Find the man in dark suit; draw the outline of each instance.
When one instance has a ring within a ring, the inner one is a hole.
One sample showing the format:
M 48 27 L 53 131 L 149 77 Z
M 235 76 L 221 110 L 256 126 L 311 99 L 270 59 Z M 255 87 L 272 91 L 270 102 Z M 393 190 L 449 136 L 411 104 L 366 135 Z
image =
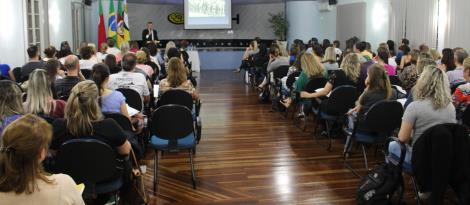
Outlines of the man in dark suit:
M 153 24 L 152 22 L 148 22 L 147 25 L 147 29 L 144 29 L 142 33 L 142 40 L 144 45 L 150 42 L 154 42 L 159 40 L 158 39 L 157 31 L 153 29 Z

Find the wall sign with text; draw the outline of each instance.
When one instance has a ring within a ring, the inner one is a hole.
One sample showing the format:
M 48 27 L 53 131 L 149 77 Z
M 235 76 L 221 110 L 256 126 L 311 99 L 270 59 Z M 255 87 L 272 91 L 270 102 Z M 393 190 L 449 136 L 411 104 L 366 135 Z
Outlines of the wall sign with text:
M 168 15 L 168 21 L 174 24 L 183 24 L 184 22 L 184 17 L 183 13 L 178 12 L 174 12 Z

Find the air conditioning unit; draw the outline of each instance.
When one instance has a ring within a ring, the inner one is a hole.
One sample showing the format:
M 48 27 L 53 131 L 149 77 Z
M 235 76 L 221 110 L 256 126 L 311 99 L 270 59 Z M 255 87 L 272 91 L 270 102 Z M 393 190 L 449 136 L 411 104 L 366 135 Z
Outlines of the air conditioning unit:
M 323 2 L 319 2 L 318 6 L 318 10 L 321 12 L 330 12 L 332 10 L 332 6 L 330 5 L 328 1 L 321 1 Z

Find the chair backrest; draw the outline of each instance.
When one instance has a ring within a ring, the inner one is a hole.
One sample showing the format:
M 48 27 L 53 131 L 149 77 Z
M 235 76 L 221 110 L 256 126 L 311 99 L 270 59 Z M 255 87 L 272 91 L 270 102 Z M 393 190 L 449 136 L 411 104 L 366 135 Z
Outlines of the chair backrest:
M 468 83 L 466 82 L 459 82 L 455 84 L 452 84 L 450 88 L 451 90 L 451 94 L 453 94 L 457 88 L 461 85 Z
M 61 145 L 57 153 L 56 160 L 56 168 L 58 172 L 68 174 L 74 179 L 76 183 L 97 183 L 107 181 L 115 178 L 119 172 L 116 151 L 108 145 L 98 140 L 92 139 L 78 138 L 80 139 L 73 139 L 66 142 Z
M 21 67 L 15 67 L 12 71 L 13 74 L 15 78 L 15 81 L 18 83 L 22 82 L 21 79 L 22 81 L 21 76 Z
M 403 114 L 403 108 L 402 104 L 397 101 L 385 100 L 376 103 L 364 114 L 364 118 L 360 123 L 362 130 L 364 127 L 367 131 L 371 131 L 379 133 L 389 134 L 394 130 L 400 127 Z
M 126 103 L 131 107 L 137 110 L 142 111 L 143 111 L 143 101 L 140 95 L 137 91 L 127 88 L 118 88 L 120 89 L 115 89 L 120 92 L 124 95 L 126 99 Z
M 125 116 L 120 113 L 104 113 L 102 114 L 106 117 L 104 118 L 108 118 L 112 119 L 118 123 L 123 130 L 133 132 L 133 129 L 132 124 L 128 117 Z
M 402 85 L 401 81 L 397 75 L 391 75 L 393 76 L 389 76 L 390 83 L 393 85 L 401 86 Z
M 462 119 L 462 123 L 468 127 L 470 128 L 470 104 L 468 105 L 467 106 L 463 114 Z
M 286 80 L 286 86 L 289 88 L 291 88 L 295 82 L 297 77 L 299 77 L 301 73 L 301 71 L 296 71 L 294 72 L 289 75 L 288 76 Z
M 273 77 L 274 79 L 281 78 L 285 76 L 287 76 L 288 71 L 290 66 L 286 65 L 282 66 L 281 66 L 276 69 L 273 70 Z
M 323 88 L 327 82 L 327 79 L 322 77 L 321 78 L 315 77 L 317 78 L 311 78 L 304 87 L 304 91 L 311 93 L 316 92 L 314 91 L 320 88 Z
M 344 115 L 350 108 L 354 107 L 355 102 L 357 99 L 356 87 L 348 85 L 343 85 L 345 86 L 340 86 L 334 89 L 331 93 L 328 99 L 325 112 L 332 115 Z
M 171 104 L 175 104 L 184 106 L 191 110 L 193 109 L 193 100 L 191 94 L 183 90 L 179 89 L 170 89 L 162 94 L 158 102 L 158 106 L 161 106 Z
M 150 129 L 152 135 L 155 135 L 162 139 L 168 140 L 170 147 L 177 148 L 177 140 L 186 136 L 194 132 L 193 120 L 191 111 L 187 107 L 180 105 L 170 104 L 168 105 L 164 105 L 155 110 L 152 115 Z
M 91 79 L 91 72 L 92 74 L 91 70 L 87 69 L 82 69 L 80 70 L 82 74 L 85 78 L 86 79 Z

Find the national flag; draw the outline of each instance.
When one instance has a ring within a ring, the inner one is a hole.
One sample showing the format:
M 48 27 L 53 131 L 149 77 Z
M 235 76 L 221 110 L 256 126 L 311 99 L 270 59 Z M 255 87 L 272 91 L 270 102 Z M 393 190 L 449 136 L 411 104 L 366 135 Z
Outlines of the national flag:
M 114 1 L 112 0 L 110 0 L 109 8 L 108 23 L 108 37 L 110 37 L 114 39 L 117 44 L 117 31 L 116 18 L 114 10 Z M 120 45 L 118 43 L 116 47 L 120 47 Z
M 124 27 L 123 12 L 124 14 L 122 7 L 122 0 L 118 0 L 117 18 L 117 45 L 121 45 L 121 42 L 124 41 Z
M 128 7 L 127 0 L 124 0 L 124 8 L 123 12 L 124 22 L 124 41 L 130 41 L 130 33 L 129 28 L 128 11 Z
M 105 23 L 103 13 L 102 1 L 100 0 L 99 1 L 99 13 L 98 30 L 98 47 L 100 47 L 102 43 L 106 42 L 106 34 Z

